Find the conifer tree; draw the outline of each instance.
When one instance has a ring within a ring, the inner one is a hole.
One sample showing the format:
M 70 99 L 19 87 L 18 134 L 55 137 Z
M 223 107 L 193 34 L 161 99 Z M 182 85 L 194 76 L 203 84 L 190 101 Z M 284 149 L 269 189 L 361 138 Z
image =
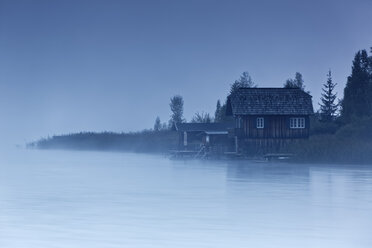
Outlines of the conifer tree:
M 342 115 L 343 119 L 347 122 L 351 121 L 354 117 L 358 118 L 371 115 L 372 111 L 372 98 L 371 89 L 372 85 L 369 66 L 369 59 L 366 50 L 362 50 L 357 52 L 354 58 L 352 68 L 352 74 L 348 77 L 346 86 L 344 90 L 344 98 L 342 102 Z
M 369 102 L 369 116 L 372 116 L 372 48 L 371 46 L 370 51 L 371 55 L 368 58 L 369 65 L 368 66 L 369 81 L 368 86 L 367 98 Z
M 216 122 L 220 122 L 221 120 L 221 105 L 220 100 L 218 100 L 216 106 L 215 116 L 214 121 Z
M 337 95 L 334 91 L 335 87 L 337 84 L 333 83 L 331 74 L 331 70 L 330 69 L 327 75 L 327 81 L 323 86 L 322 90 L 323 92 L 321 98 L 322 103 L 320 105 L 320 111 L 321 119 L 328 122 L 333 121 L 335 116 L 338 109 L 338 105 L 335 101 L 337 97 Z

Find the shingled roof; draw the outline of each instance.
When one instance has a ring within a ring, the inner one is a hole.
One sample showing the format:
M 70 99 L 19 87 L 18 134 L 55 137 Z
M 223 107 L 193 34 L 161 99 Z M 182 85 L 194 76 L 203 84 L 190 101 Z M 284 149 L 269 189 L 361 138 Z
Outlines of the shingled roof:
M 312 96 L 300 89 L 290 88 L 241 88 L 229 96 L 227 104 L 227 115 L 306 115 L 313 114 Z

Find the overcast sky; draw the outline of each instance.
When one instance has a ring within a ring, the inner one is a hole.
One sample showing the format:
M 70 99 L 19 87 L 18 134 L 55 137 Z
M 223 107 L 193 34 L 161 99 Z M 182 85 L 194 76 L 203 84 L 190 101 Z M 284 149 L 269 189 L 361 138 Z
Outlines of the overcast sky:
M 353 55 L 360 49 L 369 49 L 372 44 L 372 0 L 302 1 L 211 1 L 207 0 L 189 1 L 80 1 L 76 0 L 70 1 L 34 1 L 0 0 L 0 95 L 1 133 L 16 143 L 20 143 L 49 135 L 82 131 L 133 131 L 152 127 L 156 116 L 167 122 L 170 115 L 169 98 L 176 94 L 183 95 L 185 103 L 185 116 L 188 121 L 196 111 L 214 112 L 217 99 L 225 100 L 230 85 L 244 71 L 248 71 L 260 87 L 281 87 L 287 78 L 293 77 L 296 71 L 303 73 L 306 86 L 313 96 L 313 106 L 317 109 L 322 84 L 326 79 L 327 70 L 331 68 L 341 98 L 346 78 L 350 74 Z

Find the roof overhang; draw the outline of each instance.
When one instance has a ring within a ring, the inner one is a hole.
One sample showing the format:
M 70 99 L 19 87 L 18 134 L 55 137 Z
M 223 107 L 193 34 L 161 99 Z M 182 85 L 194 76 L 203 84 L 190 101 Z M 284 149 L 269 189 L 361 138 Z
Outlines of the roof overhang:
M 228 134 L 228 131 L 209 131 L 205 132 L 207 135 L 224 135 Z

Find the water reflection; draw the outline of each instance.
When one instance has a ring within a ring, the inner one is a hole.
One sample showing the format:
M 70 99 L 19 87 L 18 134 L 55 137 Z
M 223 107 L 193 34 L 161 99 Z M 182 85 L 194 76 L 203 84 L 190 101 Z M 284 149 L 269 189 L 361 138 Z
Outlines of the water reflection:
M 1 158 L 0 169 L 0 247 L 201 247 L 371 247 L 372 241 L 370 234 L 372 227 L 372 169 L 368 166 L 307 165 L 276 163 L 255 163 L 243 161 L 172 161 L 160 156 L 113 153 L 34 151 L 18 151 Z
M 266 182 L 264 181 L 273 182 L 279 180 L 283 183 L 288 183 L 294 179 L 299 179 L 299 177 L 304 180 L 308 180 L 309 174 L 310 169 L 308 165 L 296 165 L 285 163 L 263 163 L 240 161 L 232 162 L 227 164 L 227 179 L 233 181 L 259 181 Z

